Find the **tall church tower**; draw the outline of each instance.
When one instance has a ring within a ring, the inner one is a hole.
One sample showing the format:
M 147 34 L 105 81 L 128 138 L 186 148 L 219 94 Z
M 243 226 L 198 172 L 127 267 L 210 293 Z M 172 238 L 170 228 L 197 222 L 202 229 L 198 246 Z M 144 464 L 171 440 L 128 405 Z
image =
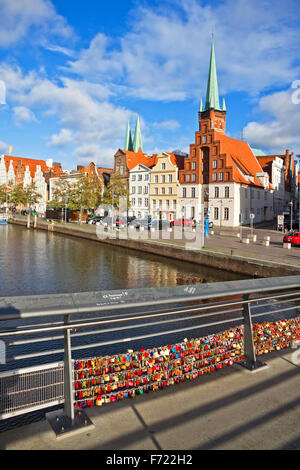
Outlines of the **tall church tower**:
M 205 106 L 203 110 L 202 99 L 201 101 L 199 111 L 199 130 L 201 134 L 205 134 L 211 129 L 213 129 L 224 134 L 225 134 L 226 120 L 226 110 L 225 99 L 223 98 L 222 108 L 220 106 L 217 77 L 216 66 L 215 54 L 214 45 L 214 41 L 212 40 L 211 52 L 209 70 Z

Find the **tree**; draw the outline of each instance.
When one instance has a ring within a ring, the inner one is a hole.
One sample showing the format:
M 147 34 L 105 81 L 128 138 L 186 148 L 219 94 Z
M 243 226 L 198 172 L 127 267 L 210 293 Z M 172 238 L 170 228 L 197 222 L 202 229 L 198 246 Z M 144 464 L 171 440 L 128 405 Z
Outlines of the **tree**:
M 103 203 L 113 206 L 115 209 L 119 209 L 120 202 L 120 198 L 125 198 L 126 200 L 127 208 L 130 208 L 129 193 L 128 187 L 123 177 L 119 174 L 113 174 L 110 179 L 109 185 L 105 188 L 103 196 Z
M 19 184 L 14 187 L 11 193 L 10 201 L 16 205 L 22 205 L 28 208 L 28 216 L 27 227 L 30 227 L 30 209 L 32 205 L 38 202 L 42 195 L 38 193 L 35 182 L 24 187 L 23 184 Z
M 100 205 L 102 197 L 102 186 L 100 180 L 96 177 L 89 177 L 85 175 L 81 175 L 78 179 L 74 185 L 73 184 L 70 193 L 70 201 L 73 207 L 80 209 L 80 224 L 82 221 L 82 213 L 84 209 L 90 210 L 94 210 Z

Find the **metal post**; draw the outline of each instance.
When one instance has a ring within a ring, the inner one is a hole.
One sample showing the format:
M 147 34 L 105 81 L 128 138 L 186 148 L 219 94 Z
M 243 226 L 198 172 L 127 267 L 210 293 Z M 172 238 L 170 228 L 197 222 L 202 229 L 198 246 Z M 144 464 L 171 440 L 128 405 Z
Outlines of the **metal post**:
M 72 363 L 71 340 L 71 329 L 66 329 L 64 333 L 64 412 L 66 416 L 70 418 L 72 425 L 74 422 L 74 407 L 73 384 L 73 367 Z M 64 318 L 64 324 L 70 323 L 70 316 L 66 315 Z
M 248 302 L 243 305 L 244 329 L 244 353 L 245 359 L 241 363 L 243 366 L 252 371 L 266 365 L 266 364 L 261 362 L 256 359 L 256 355 L 254 343 L 253 338 L 253 330 L 251 314 L 251 309 L 250 302 Z M 249 294 L 243 296 L 243 300 L 249 300 Z
M 57 438 L 67 437 L 76 432 L 83 432 L 90 428 L 94 427 L 92 422 L 84 411 L 80 410 L 75 415 L 74 408 L 74 396 L 73 379 L 74 375 L 71 345 L 71 329 L 66 329 L 64 333 L 64 410 L 59 410 L 46 414 L 46 418 L 54 431 Z M 66 325 L 70 323 L 70 315 L 64 315 L 64 324 Z

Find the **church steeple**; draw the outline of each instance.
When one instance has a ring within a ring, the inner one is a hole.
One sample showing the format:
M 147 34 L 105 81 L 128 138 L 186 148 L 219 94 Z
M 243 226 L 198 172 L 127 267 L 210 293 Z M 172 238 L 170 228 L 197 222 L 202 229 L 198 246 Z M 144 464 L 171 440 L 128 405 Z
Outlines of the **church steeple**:
M 128 121 L 126 132 L 125 141 L 124 150 L 133 151 L 133 145 L 131 133 L 129 122 Z
M 218 87 L 215 56 L 214 46 L 214 42 L 212 39 L 210 62 L 208 79 L 207 88 L 206 101 L 205 106 L 205 110 L 213 109 L 220 110 L 219 96 Z
M 138 115 L 137 119 L 135 131 L 133 143 L 133 148 L 134 152 L 138 152 L 140 148 L 142 152 L 143 151 L 142 138 L 141 134 L 139 117 Z

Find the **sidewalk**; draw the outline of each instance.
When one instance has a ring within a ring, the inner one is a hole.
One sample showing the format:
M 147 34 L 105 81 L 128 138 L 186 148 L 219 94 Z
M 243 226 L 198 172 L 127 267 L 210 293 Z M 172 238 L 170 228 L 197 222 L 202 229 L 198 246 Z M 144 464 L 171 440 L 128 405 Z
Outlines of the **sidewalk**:
M 86 410 L 95 427 L 77 435 L 57 439 L 46 420 L 9 431 L 0 433 L 0 449 L 15 450 L 115 450 L 153 450 L 156 454 L 163 450 L 267 450 L 300 450 L 300 381 L 299 366 L 292 363 L 292 352 L 276 352 L 260 357 L 268 366 L 251 372 L 236 364 L 231 367 L 194 380 L 159 391 L 96 408 Z

